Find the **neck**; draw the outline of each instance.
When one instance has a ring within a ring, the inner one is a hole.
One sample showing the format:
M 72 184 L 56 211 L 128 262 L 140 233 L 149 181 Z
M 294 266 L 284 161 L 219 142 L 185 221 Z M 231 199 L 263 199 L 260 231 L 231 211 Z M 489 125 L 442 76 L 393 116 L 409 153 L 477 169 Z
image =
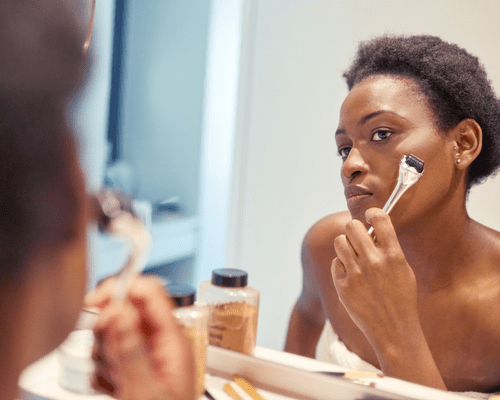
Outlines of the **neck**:
M 406 258 L 416 277 L 419 292 L 433 292 L 451 286 L 459 280 L 467 267 L 471 265 L 473 260 L 474 238 L 474 230 L 477 226 L 476 222 L 470 219 L 465 208 L 465 202 L 462 197 L 462 201 L 457 201 L 453 204 L 448 203 L 436 208 L 432 213 L 428 213 L 411 225 L 398 230 L 398 238 Z
M 2 375 L 0 378 L 0 387 L 2 388 L 0 394 L 0 400 L 13 400 L 17 398 L 19 393 L 18 387 L 17 383 L 19 376 L 16 377 L 12 375 L 11 371 L 9 370 L 10 366 L 4 364 L 5 369 L 3 369 Z
M 0 320 L 1 327 L 0 334 L 0 400 L 13 400 L 19 395 L 18 380 L 23 368 L 21 352 L 23 345 L 17 328 L 21 325 L 20 320 L 23 316 L 17 306 L 16 299 L 16 294 L 5 287 L 2 287 L 2 294 L 0 297 L 1 307 Z

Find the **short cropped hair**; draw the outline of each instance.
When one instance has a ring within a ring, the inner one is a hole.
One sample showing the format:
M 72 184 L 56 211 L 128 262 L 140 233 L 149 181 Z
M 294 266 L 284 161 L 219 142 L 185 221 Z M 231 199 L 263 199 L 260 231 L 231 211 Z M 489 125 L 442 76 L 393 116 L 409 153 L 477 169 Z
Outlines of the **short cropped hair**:
M 73 15 L 68 11 L 64 1 L 56 0 L 45 1 L 33 0 L 1 0 L 0 5 L 0 103 L 0 282 L 2 289 L 9 285 L 13 287 L 25 279 L 30 258 L 45 250 L 56 249 L 73 240 L 78 232 L 78 214 L 83 204 L 75 179 L 76 149 L 68 114 L 68 107 L 82 77 L 85 60 Z
M 437 37 L 428 35 L 416 35 L 414 36 L 382 36 L 360 44 L 355 59 L 347 71 L 343 74 L 349 89 L 367 77 L 374 75 L 389 75 L 413 78 L 422 92 L 427 97 L 429 104 L 435 115 L 437 128 L 445 132 L 454 127 L 461 121 L 468 118 L 474 119 L 482 128 L 483 136 L 483 146 L 480 154 L 469 167 L 466 184 L 468 190 L 475 184 L 483 182 L 488 177 L 496 173 L 500 165 L 500 102 L 494 91 L 484 68 L 479 59 L 457 45 L 448 43 Z

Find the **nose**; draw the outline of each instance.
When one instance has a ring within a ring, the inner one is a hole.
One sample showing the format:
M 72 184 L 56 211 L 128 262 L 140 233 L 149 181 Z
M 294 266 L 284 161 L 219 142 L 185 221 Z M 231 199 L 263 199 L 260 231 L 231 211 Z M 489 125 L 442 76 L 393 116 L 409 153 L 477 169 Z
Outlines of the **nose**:
M 365 162 L 361 154 L 357 149 L 353 147 L 350 151 L 342 166 L 341 171 L 343 177 L 351 180 L 358 176 L 366 174 L 368 170 L 367 164 Z

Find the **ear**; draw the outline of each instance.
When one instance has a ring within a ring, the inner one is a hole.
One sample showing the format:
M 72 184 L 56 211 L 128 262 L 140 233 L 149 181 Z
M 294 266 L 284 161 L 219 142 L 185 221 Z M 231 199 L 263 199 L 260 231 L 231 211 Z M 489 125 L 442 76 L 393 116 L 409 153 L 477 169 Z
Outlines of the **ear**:
M 463 119 L 456 127 L 452 129 L 452 133 L 454 142 L 454 160 L 456 168 L 460 170 L 466 170 L 479 154 L 482 148 L 482 129 L 476 121 L 472 119 Z

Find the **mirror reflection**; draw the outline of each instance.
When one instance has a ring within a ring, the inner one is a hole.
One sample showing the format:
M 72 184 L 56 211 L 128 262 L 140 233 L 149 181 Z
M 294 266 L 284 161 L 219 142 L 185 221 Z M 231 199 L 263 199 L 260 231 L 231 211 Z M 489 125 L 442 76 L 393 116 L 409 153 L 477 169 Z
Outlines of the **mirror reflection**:
M 479 58 L 495 91 L 499 92 L 498 51 L 492 39 L 500 34 L 497 21 L 500 5 L 490 1 L 469 2 L 427 1 L 290 2 L 285 0 L 224 2 L 215 0 L 196 4 L 172 1 L 118 2 L 114 6 L 98 4 L 91 73 L 81 107 L 80 132 L 93 132 L 90 138 L 83 135 L 82 163 L 87 166 L 89 186 L 105 181 L 109 185 L 123 187 L 135 196 L 138 208 L 151 218 L 153 249 L 146 270 L 175 282 L 195 285 L 210 278 L 212 270 L 225 267 L 247 270 L 250 284 L 261 292 L 257 345 L 278 350 L 284 349 L 292 312 L 297 305 L 315 310 L 309 340 L 299 339 L 308 349 L 296 350 L 313 356 L 325 320 L 339 318 L 326 304 L 348 303 L 349 297 L 337 296 L 328 266 L 333 254 L 317 253 L 325 258 L 321 272 L 313 271 L 312 284 L 308 286 L 302 270 L 310 255 L 301 252 L 305 235 L 319 221 L 332 222 L 331 215 L 349 210 L 344 191 L 345 180 L 360 169 L 348 165 L 360 150 L 351 128 L 359 122 L 352 118 L 368 100 L 352 97 L 359 93 L 349 90 L 342 75 L 351 65 L 359 43 L 386 34 L 433 35 L 460 46 Z M 399 90 L 382 107 L 403 107 L 399 111 L 412 125 L 432 130 L 432 121 L 418 99 L 410 103 L 414 91 L 404 92 L 414 83 L 376 79 L 358 95 L 386 98 L 395 88 Z M 492 177 L 462 193 L 469 217 L 494 230 L 500 226 L 498 182 Z M 431 194 L 440 180 L 452 180 L 449 175 L 434 174 L 433 155 L 425 153 L 416 139 L 403 153 L 413 153 L 424 160 L 424 179 L 415 186 L 414 200 L 422 209 L 431 199 L 415 193 Z M 123 249 L 119 244 L 97 238 L 93 282 L 114 272 Z M 344 340 L 347 348 L 374 366 L 381 368 L 379 355 L 364 340 Z M 458 265 L 468 258 L 452 246 L 432 254 L 429 259 Z M 383 185 L 391 183 L 402 154 L 387 157 Z M 472 133 L 468 146 L 478 149 L 476 125 L 458 120 L 453 126 Z M 347 331 L 366 336 L 358 324 L 347 324 L 328 333 L 345 337 Z M 390 216 L 399 220 L 414 218 L 404 204 Z M 320 234 L 317 245 L 333 247 L 333 233 L 329 231 Z M 393 133 L 388 129 L 377 132 L 377 142 L 387 139 Z M 307 301 L 296 303 L 305 289 L 315 293 Z M 377 205 L 382 206 L 391 191 L 387 186 Z M 402 128 L 403 121 L 381 121 L 385 128 L 391 124 Z M 353 318 L 354 311 L 347 306 L 341 318 Z M 355 207 L 349 207 L 350 214 L 342 214 L 342 226 L 348 221 Z M 487 232 L 476 224 L 466 232 Z M 358 218 L 365 223 L 364 208 L 360 206 Z M 470 298 L 476 298 L 478 289 L 469 287 Z M 430 146 L 432 140 L 423 134 L 418 137 Z M 472 249 L 473 241 L 459 236 Z M 460 155 L 460 164 L 465 165 L 467 159 Z M 455 154 L 462 154 L 459 142 Z M 404 253 L 411 266 L 408 249 Z

